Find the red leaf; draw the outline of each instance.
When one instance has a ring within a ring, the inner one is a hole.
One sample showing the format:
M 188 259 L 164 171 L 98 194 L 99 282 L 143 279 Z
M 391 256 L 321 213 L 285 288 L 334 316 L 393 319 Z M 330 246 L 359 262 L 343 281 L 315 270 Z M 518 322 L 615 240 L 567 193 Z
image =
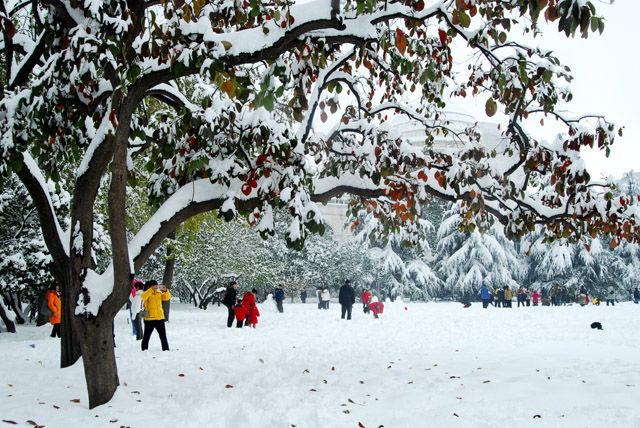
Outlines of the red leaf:
M 248 183 L 244 183 L 242 186 L 241 190 L 243 194 L 247 196 L 251 193 L 252 189 L 250 185 Z
M 366 428 L 365 427 L 361 422 L 358 422 L 358 426 L 362 428 Z
M 228 389 L 233 388 L 233 386 L 229 384 L 225 385 L 225 389 L 226 388 Z
M 445 45 L 447 41 L 447 34 L 444 30 L 440 29 L 439 32 L 439 37 L 442 45 Z
M 114 127 L 118 127 L 118 125 L 116 119 L 116 114 L 115 110 L 113 110 L 110 112 L 109 119 L 111 123 L 112 123 Z
M 396 45 L 398 49 L 401 54 L 404 54 L 406 50 L 407 44 L 406 38 L 404 34 L 401 29 L 398 28 L 396 31 L 397 31 Z
M 184 377 L 186 375 L 182 374 L 177 375 L 180 377 Z
M 250 179 L 248 183 L 249 184 L 251 188 L 257 188 L 257 181 L 254 179 Z

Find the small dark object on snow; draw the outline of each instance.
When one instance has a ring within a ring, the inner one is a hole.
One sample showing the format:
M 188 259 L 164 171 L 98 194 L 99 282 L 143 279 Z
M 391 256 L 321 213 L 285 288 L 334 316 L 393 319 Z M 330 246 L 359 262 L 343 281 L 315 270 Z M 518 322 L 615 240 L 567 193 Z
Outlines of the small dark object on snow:
M 461 302 L 464 308 L 467 308 L 471 306 L 471 302 L 465 301 L 463 301 Z
M 597 329 L 602 330 L 603 328 L 601 323 L 599 322 L 594 322 L 591 324 L 591 328 L 593 329 Z

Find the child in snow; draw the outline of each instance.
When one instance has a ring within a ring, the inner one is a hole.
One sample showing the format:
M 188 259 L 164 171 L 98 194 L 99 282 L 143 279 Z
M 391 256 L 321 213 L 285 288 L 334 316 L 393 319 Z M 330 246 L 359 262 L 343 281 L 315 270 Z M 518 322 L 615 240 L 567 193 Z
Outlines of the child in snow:
M 245 308 L 240 300 L 238 300 L 236 305 L 234 307 L 234 311 L 237 323 L 236 327 L 238 328 L 242 328 L 246 316 L 246 312 Z
M 538 306 L 538 302 L 540 297 L 540 292 L 539 294 L 537 290 L 534 290 L 533 295 L 532 293 L 532 298 L 533 306 Z
M 378 315 L 379 314 L 383 313 L 384 308 L 384 304 L 383 303 L 378 301 L 377 297 L 373 296 L 375 297 L 372 297 L 371 302 L 369 305 L 369 309 L 372 311 L 374 318 L 379 318 Z

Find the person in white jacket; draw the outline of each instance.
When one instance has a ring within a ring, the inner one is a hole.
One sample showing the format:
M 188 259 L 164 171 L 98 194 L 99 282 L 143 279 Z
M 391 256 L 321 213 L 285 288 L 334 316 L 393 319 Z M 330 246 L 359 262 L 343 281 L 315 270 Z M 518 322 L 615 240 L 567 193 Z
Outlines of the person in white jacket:
M 142 340 L 143 336 L 143 332 L 141 312 L 143 304 L 141 296 L 143 292 L 143 286 L 144 286 L 142 281 L 134 281 L 135 292 L 135 296 L 130 296 L 129 298 L 131 303 L 130 308 L 134 334 L 136 335 L 136 340 Z
M 615 294 L 616 296 L 615 289 L 613 285 L 614 284 L 610 284 L 607 290 L 606 301 L 607 307 L 611 303 L 612 306 L 615 306 Z
M 322 308 L 325 309 L 329 309 L 330 295 L 329 289 L 325 287 L 322 291 L 320 295 L 320 297 L 322 304 Z

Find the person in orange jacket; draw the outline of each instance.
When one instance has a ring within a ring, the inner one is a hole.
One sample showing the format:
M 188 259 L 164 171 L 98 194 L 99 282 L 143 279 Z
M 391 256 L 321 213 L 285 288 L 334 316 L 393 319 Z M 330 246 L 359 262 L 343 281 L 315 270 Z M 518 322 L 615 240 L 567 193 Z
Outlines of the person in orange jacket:
M 255 302 L 255 298 L 257 291 L 255 288 L 250 291 L 246 292 L 242 299 L 242 303 L 246 312 L 246 319 L 245 324 L 251 327 L 256 328 L 260 314 Z
M 47 302 L 48 306 L 52 313 L 49 318 L 49 320 L 53 327 L 50 337 L 56 337 L 60 338 L 61 336 L 60 321 L 61 323 L 61 301 L 59 295 L 59 286 L 57 283 L 53 283 L 50 287 L 46 295 Z
M 144 321 L 144 333 L 142 341 L 141 348 L 144 351 L 148 349 L 149 340 L 153 330 L 157 330 L 160 338 L 163 351 L 169 351 L 169 347 L 166 335 L 164 312 L 162 305 L 162 301 L 170 300 L 171 294 L 164 284 L 161 290 L 156 280 L 152 280 L 145 283 L 146 290 L 142 293 L 141 297 L 146 309 L 150 314 Z

